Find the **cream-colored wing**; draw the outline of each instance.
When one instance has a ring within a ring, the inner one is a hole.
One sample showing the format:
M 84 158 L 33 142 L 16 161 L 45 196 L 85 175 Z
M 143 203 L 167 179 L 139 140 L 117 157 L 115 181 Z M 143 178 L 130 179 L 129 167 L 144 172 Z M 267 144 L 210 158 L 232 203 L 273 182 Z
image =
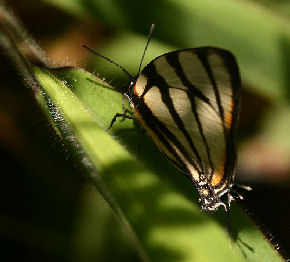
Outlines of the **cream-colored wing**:
M 234 133 L 238 115 L 240 91 L 240 79 L 237 65 L 233 56 L 227 51 L 215 48 L 206 47 L 177 51 L 165 54 L 151 61 L 143 70 L 136 82 L 132 99 L 135 109 L 135 116 L 147 130 L 159 148 L 166 156 L 172 162 L 181 169 L 196 182 L 205 181 L 213 187 L 222 190 L 233 176 L 235 165 Z

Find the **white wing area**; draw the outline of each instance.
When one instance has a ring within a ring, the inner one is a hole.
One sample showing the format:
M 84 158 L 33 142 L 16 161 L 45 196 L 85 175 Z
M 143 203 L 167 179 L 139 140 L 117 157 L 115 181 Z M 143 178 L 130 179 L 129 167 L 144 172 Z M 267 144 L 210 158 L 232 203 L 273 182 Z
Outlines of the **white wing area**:
M 226 137 L 231 128 L 234 102 L 233 97 L 232 75 L 225 65 L 224 58 L 219 54 L 209 49 L 205 60 L 201 59 L 199 55 L 193 49 L 170 53 L 159 57 L 146 66 L 137 80 L 135 89 L 139 97 L 143 96 L 145 104 L 150 110 L 155 118 L 179 141 L 181 146 L 174 147 L 176 152 L 184 162 L 195 180 L 198 180 L 197 170 L 191 165 L 188 156 L 184 156 L 184 150 L 190 157 L 200 168 L 202 174 L 207 180 L 212 179 L 213 186 L 219 183 L 224 174 L 224 167 L 226 159 L 227 140 Z M 167 132 L 162 131 L 159 125 L 156 125 L 158 129 L 172 146 L 173 142 Z M 162 151 L 172 159 L 172 154 L 169 154 L 167 149 L 163 147 Z M 148 80 L 152 75 L 154 69 L 155 79 Z M 174 58 L 170 64 L 170 57 L 171 53 Z M 177 162 L 181 160 L 173 159 Z

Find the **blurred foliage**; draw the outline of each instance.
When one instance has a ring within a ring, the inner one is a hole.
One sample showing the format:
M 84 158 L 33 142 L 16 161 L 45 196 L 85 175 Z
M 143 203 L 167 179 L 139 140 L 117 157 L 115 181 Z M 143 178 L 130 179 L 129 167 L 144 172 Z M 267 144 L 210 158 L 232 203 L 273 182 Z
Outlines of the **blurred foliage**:
M 81 10 L 86 10 L 85 15 L 89 14 L 99 20 L 119 29 L 129 29 L 139 33 L 146 34 L 150 25 L 153 21 L 157 26 L 153 37 L 181 48 L 186 48 L 196 46 L 221 46 L 232 51 L 236 55 L 239 62 L 243 77 L 246 83 L 272 97 L 279 99 L 285 99 L 285 90 L 289 85 L 289 71 L 285 71 L 285 61 L 289 61 L 289 34 L 290 28 L 289 21 L 283 17 L 275 14 L 254 3 L 243 1 L 222 0 L 214 3 L 210 0 L 198 1 L 174 0 L 168 1 L 139 1 L 137 6 L 134 0 L 115 0 L 105 1 L 83 0 L 73 0 L 76 5 L 81 6 Z M 64 8 L 71 10 L 70 5 L 66 5 L 62 2 Z M 57 5 L 59 1 L 47 0 Z
M 29 30 L 47 51 L 48 56 L 62 64 L 86 64 L 87 52 L 81 49 L 81 44 L 85 43 L 127 68 L 129 72 L 136 73 L 146 40 L 146 36 L 152 22 L 156 23 L 156 28 L 145 59 L 144 65 L 158 55 L 170 50 L 203 45 L 219 46 L 231 50 L 237 58 L 241 69 L 244 90 L 240 129 L 240 161 L 238 167 L 241 179 L 258 183 L 246 201 L 248 207 L 255 212 L 264 228 L 268 227 L 282 247 L 289 247 L 289 231 L 285 230 L 289 225 L 288 216 L 283 215 L 289 210 L 290 136 L 290 78 L 289 25 L 290 9 L 289 1 L 232 1 L 228 0 L 206 1 L 165 0 L 161 1 L 137 1 L 48 0 L 7 2 Z M 88 185 L 90 181 L 84 176 L 85 171 L 64 147 L 64 142 L 54 136 L 34 100 L 30 91 L 25 89 L 8 61 L 1 54 L 0 122 L 0 137 L 2 173 L 0 226 L 1 250 L 4 260 L 24 258 L 34 261 L 112 261 L 118 256 L 119 260 L 136 261 L 137 257 L 132 244 L 128 240 L 110 209 L 97 192 Z M 118 86 L 126 79 L 118 69 L 98 59 L 92 59 L 88 68 L 93 72 L 101 74 Z M 176 172 L 176 186 L 191 193 L 191 185 Z M 138 141 L 134 140 L 131 144 L 137 146 Z

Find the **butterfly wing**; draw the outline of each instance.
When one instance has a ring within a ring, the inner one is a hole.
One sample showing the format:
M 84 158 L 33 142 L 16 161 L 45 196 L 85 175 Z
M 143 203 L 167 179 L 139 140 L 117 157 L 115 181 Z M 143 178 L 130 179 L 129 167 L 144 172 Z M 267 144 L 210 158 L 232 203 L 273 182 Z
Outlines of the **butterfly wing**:
M 160 150 L 167 158 L 187 175 L 197 185 L 208 184 L 215 195 L 219 196 L 228 190 L 233 178 L 236 156 L 235 152 L 234 139 L 238 115 L 240 99 L 240 80 L 239 71 L 235 59 L 231 53 L 222 49 L 206 47 L 171 52 L 158 57 L 152 61 L 143 69 L 136 82 L 132 99 L 136 119 L 142 124 L 149 133 Z

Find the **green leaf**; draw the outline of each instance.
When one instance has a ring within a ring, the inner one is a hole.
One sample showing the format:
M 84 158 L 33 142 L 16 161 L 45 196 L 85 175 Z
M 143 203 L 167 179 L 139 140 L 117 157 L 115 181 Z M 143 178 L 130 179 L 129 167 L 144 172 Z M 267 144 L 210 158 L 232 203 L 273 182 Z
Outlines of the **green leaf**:
M 161 157 L 157 155 L 154 149 L 152 151 L 155 161 L 147 166 L 147 161 L 152 161 L 151 157 L 145 156 L 152 147 L 150 141 L 143 146 L 139 157 L 144 157 L 142 163 L 133 156 L 137 154 L 137 138 L 138 128 L 133 126 L 133 122 L 127 119 L 116 123 L 112 130 L 114 139 L 104 130 L 109 124 L 115 113 L 121 111 L 122 96 L 91 74 L 81 69 L 50 70 L 34 68 L 36 78 L 42 87 L 37 94 L 37 98 L 52 120 L 52 124 L 58 129 L 64 140 L 71 144 L 83 154 L 83 163 L 92 163 L 97 173 L 91 172 L 92 179 L 114 210 L 131 229 L 131 234 L 140 241 L 138 246 L 144 256 L 153 261 L 226 261 L 260 261 L 261 257 L 271 257 L 273 261 L 281 261 L 276 252 L 239 208 L 233 206 L 233 230 L 236 244 L 232 245 L 224 229 L 220 224 L 220 219 L 224 225 L 225 219 L 222 213 L 212 215 L 201 212 L 197 202 L 197 196 L 188 196 L 189 188 L 194 186 L 172 168 L 166 165 Z M 115 140 L 122 141 L 131 140 L 131 143 L 125 144 L 130 153 Z M 174 185 L 179 179 L 181 187 Z

